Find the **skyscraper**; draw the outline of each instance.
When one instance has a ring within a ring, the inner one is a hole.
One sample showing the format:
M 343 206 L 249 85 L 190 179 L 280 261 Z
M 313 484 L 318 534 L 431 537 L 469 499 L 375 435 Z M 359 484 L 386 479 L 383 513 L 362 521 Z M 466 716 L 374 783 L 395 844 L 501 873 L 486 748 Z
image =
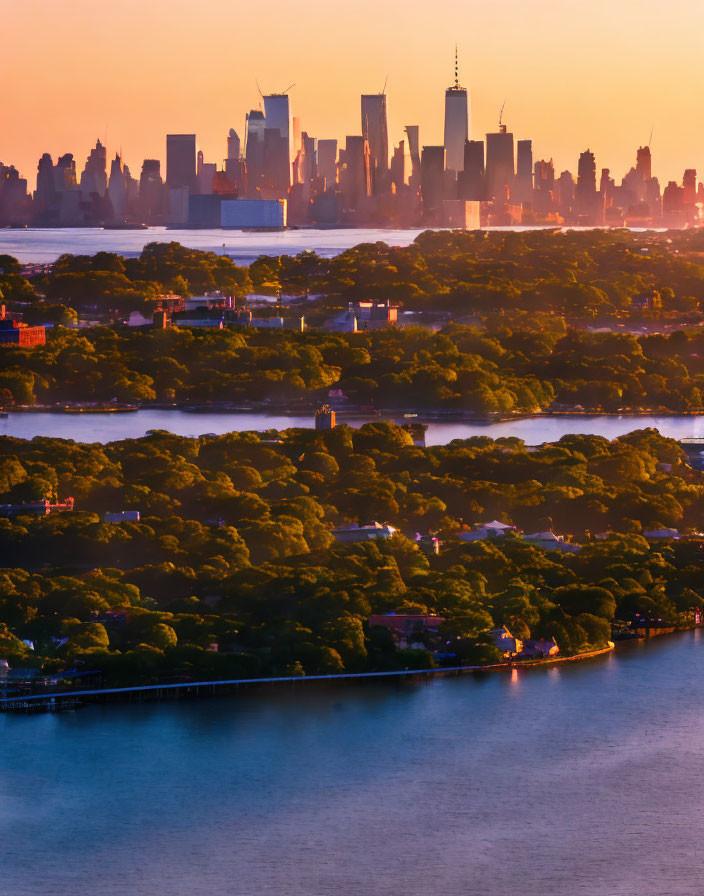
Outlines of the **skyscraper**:
M 651 179 L 652 173 L 652 164 L 651 151 L 649 146 L 639 147 L 637 151 L 637 159 L 636 170 L 644 183 Z
M 53 204 L 56 194 L 53 172 L 53 161 L 50 154 L 44 152 L 38 163 L 37 179 L 35 199 L 41 210 L 47 209 Z
M 301 134 L 301 147 L 297 154 L 294 164 L 295 175 L 294 182 L 309 185 L 312 180 L 317 176 L 317 160 L 318 142 L 316 138 L 308 135 L 306 131 Z
M 534 209 L 538 214 L 547 215 L 554 211 L 555 188 L 555 173 L 552 159 L 548 161 L 544 160 L 536 161 L 534 167 L 534 190 L 533 203 Z
M 683 200 L 685 205 L 694 205 L 697 198 L 697 176 L 696 169 L 686 169 L 683 178 Z
M 0 224 L 18 224 L 29 223 L 30 217 L 30 205 L 27 193 L 27 180 L 20 177 L 17 169 L 13 165 L 7 166 L 0 163 Z
M 533 196 L 533 167 L 532 144 L 532 140 L 518 140 L 516 146 L 517 150 L 516 155 L 516 167 L 515 198 L 517 202 L 524 203 L 531 203 Z
M 444 144 L 447 170 L 457 173 L 463 170 L 464 162 L 464 148 L 469 135 L 468 96 L 466 88 L 459 86 L 457 49 L 455 51 L 455 74 L 454 85 L 448 88 L 445 93 Z
M 555 186 L 555 178 L 554 165 L 552 159 L 548 161 L 540 160 L 535 162 L 534 169 L 534 186 L 536 191 L 553 191 Z
M 562 217 L 567 218 L 571 215 L 575 202 L 575 185 L 573 175 L 567 170 L 561 173 L 556 183 L 556 187 L 558 210 Z
M 239 160 L 240 156 L 240 139 L 234 128 L 230 128 L 227 139 L 227 160 Z
M 590 197 L 596 192 L 596 171 L 595 156 L 589 149 L 580 154 L 578 165 L 577 197 L 581 196 Z
M 348 209 L 357 210 L 363 209 L 366 200 L 371 194 L 371 176 L 370 153 L 367 140 L 362 136 L 347 136 L 342 165 L 341 183 L 343 191 L 345 204 Z
M 405 185 L 405 141 L 401 141 L 395 148 L 392 157 L 390 167 L 390 173 L 391 181 L 394 186 L 397 195 Z
M 264 158 L 264 132 L 266 124 L 264 113 L 260 110 L 251 110 L 246 117 L 245 146 L 245 155 L 247 170 L 247 180 L 249 193 L 254 194 L 259 186 L 263 174 Z
M 166 182 L 170 189 L 187 188 L 194 192 L 196 184 L 196 134 L 169 134 L 167 138 L 167 171 Z
M 441 213 L 445 190 L 445 146 L 423 146 L 421 161 L 421 189 L 423 204 L 423 213 L 426 220 L 436 220 Z
M 463 169 L 458 178 L 458 198 L 468 201 L 479 201 L 484 199 L 486 195 L 485 178 L 484 145 L 484 141 L 472 141 L 465 142 Z
M 507 132 L 506 125 L 500 124 L 498 133 L 487 133 L 486 138 L 486 171 L 487 199 L 501 202 L 507 199 L 514 187 L 515 172 L 514 163 L 514 144 L 513 133 Z
M 106 149 L 98 138 L 94 148 L 91 150 L 82 173 L 80 185 L 82 194 L 88 199 L 92 194 L 96 194 L 101 197 L 105 195 L 107 188 L 106 155 Z
M 275 142 L 273 134 L 264 140 L 268 145 L 266 154 L 265 165 L 270 170 L 265 172 L 278 189 L 282 189 L 284 193 L 291 185 L 291 170 L 293 139 L 293 135 L 288 94 L 271 94 L 264 97 L 265 130 L 278 131 L 280 140 Z
M 338 145 L 337 140 L 331 139 L 319 139 L 317 151 L 317 164 L 318 176 L 325 179 L 325 188 L 330 189 L 334 188 L 337 181 L 337 161 Z
M 163 214 L 164 210 L 164 187 L 160 171 L 160 160 L 146 159 L 143 162 L 140 178 L 139 190 L 140 204 L 145 221 L 149 222 Z
M 58 158 L 54 171 L 55 188 L 59 192 L 66 192 L 73 191 L 78 189 L 76 166 L 74 158 L 72 153 L 66 153 Z
M 201 195 L 210 195 L 213 191 L 213 182 L 217 169 L 216 163 L 205 163 L 203 151 L 199 150 L 197 156 L 197 166 L 196 185 L 197 193 Z
M 409 182 L 410 186 L 416 190 L 420 188 L 421 168 L 419 133 L 419 126 L 415 125 L 409 125 L 404 129 L 408 139 L 408 145 L 411 162 L 411 174 Z
M 377 193 L 385 191 L 389 161 L 388 129 L 386 99 L 385 92 L 380 94 L 366 95 L 361 95 L 361 111 L 362 133 L 366 138 L 369 144 L 372 181 L 372 192 Z
M 114 219 L 123 219 L 127 211 L 127 185 L 121 157 L 117 153 L 111 164 L 109 183 L 107 193 L 111 203 L 113 212 Z
M 596 169 L 595 156 L 589 149 L 580 154 L 578 165 L 578 176 L 575 194 L 575 204 L 578 217 L 586 218 L 586 223 L 593 224 L 603 223 L 603 203 L 601 195 L 597 190 L 596 181 Z

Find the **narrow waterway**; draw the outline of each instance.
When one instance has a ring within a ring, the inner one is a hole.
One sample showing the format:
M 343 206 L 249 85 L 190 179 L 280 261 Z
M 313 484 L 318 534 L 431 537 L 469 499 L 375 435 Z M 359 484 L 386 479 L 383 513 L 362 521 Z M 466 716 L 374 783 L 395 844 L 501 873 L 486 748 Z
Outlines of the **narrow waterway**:
M 704 781 L 700 773 L 704 734 L 704 635 L 697 631 L 625 648 L 600 660 L 550 669 L 436 680 L 427 684 L 294 688 L 198 702 L 125 706 L 96 706 L 58 715 L 0 716 L 0 893 L 9 896 L 68 896 L 89 891 L 105 896 L 211 896 L 224 893 L 240 896 L 429 896 L 495 896 L 518 891 L 556 896 L 691 896 L 701 891 L 701 845 L 704 838 Z
M 9 417 L 0 419 L 0 434 L 27 439 L 44 436 L 105 443 L 121 439 L 141 437 L 151 430 L 162 429 L 178 435 L 191 437 L 209 433 L 221 434 L 232 431 L 281 429 L 313 426 L 313 415 L 289 415 L 269 413 L 195 413 L 179 410 L 141 409 L 135 412 L 70 414 L 44 413 L 10 413 Z M 664 435 L 679 439 L 689 437 L 704 437 L 704 416 L 596 416 L 577 415 L 518 419 L 491 424 L 456 420 L 430 423 L 426 436 L 427 445 L 446 444 L 453 440 L 481 436 L 496 438 L 510 436 L 521 438 L 530 445 L 557 440 L 566 434 L 577 433 L 597 434 L 611 439 L 637 429 L 655 427 Z M 375 418 L 341 420 L 356 427 Z M 396 422 L 415 422 L 398 415 Z

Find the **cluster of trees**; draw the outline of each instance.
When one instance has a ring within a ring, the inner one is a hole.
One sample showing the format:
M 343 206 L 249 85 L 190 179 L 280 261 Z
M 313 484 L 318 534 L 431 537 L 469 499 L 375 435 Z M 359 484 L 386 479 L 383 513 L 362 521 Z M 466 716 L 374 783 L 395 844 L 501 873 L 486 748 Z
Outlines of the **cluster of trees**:
M 0 288 L 8 302 L 37 303 L 42 297 L 55 315 L 63 308 L 95 310 L 123 315 L 147 307 L 158 294 L 170 291 L 183 295 L 200 295 L 213 289 L 240 296 L 251 292 L 323 295 L 323 307 L 339 307 L 342 302 L 366 298 L 391 299 L 406 308 L 485 316 L 499 309 L 557 313 L 581 320 L 630 316 L 635 308 L 641 317 L 640 298 L 649 298 L 646 316 L 700 319 L 704 297 L 704 240 L 697 232 L 639 233 L 624 231 L 565 232 L 557 230 L 538 230 L 520 233 L 504 232 L 426 231 L 407 247 L 390 247 L 384 243 L 362 244 L 327 260 L 308 250 L 295 256 L 261 257 L 248 266 L 237 266 L 229 257 L 186 248 L 175 242 L 148 244 L 138 258 L 126 258 L 106 251 L 90 256 L 62 255 L 49 273 L 23 278 L 20 265 L 12 257 L 0 254 Z
M 134 310 L 147 312 L 159 296 L 168 292 L 184 296 L 199 295 L 218 290 L 227 295 L 244 295 L 253 288 L 247 267 L 238 267 L 230 258 L 215 253 L 189 249 L 176 242 L 148 244 L 137 258 L 126 258 L 113 252 L 100 252 L 92 256 L 64 254 L 57 259 L 50 272 L 27 277 L 22 275 L 22 266 L 12 256 L 0 255 L 0 294 L 9 305 L 21 307 L 28 321 L 70 323 L 76 320 L 78 310 L 105 316 L 124 317 Z
M 368 628 L 368 616 L 393 610 L 443 615 L 447 651 L 468 661 L 496 659 L 482 633 L 504 623 L 519 637 L 555 637 L 564 654 L 604 645 L 612 622 L 640 613 L 676 623 L 689 608 L 700 605 L 704 591 L 702 540 L 650 544 L 640 533 L 657 526 L 704 529 L 704 475 L 689 468 L 677 443 L 648 429 L 611 442 L 596 436 L 570 436 L 535 450 L 514 439 L 476 438 L 427 449 L 417 448 L 403 427 L 377 422 L 355 430 L 343 425 L 325 433 L 308 430 L 183 438 L 163 432 L 102 446 L 48 438 L 0 439 L 0 504 L 17 504 L 46 496 L 75 497 L 77 511 L 38 517 L 20 513 L 0 520 L 0 655 L 15 664 L 36 664 L 49 671 L 77 663 L 102 669 L 110 682 L 157 680 L 173 674 L 209 676 L 323 673 L 431 665 L 432 652 L 399 650 L 388 631 Z M 465 525 L 496 516 L 531 532 L 552 526 L 584 542 L 579 553 L 545 552 L 519 537 L 465 544 L 454 537 Z M 375 519 L 395 525 L 401 533 L 386 541 L 347 545 L 336 542 L 331 531 L 336 525 Z M 444 542 L 440 555 L 427 557 L 418 547 L 414 534 L 436 531 Z M 105 510 L 139 509 L 141 522 L 104 523 Z M 603 541 L 589 537 L 608 528 L 615 534 Z
M 629 231 L 564 232 L 559 230 L 538 230 L 520 233 L 500 232 L 426 231 L 408 247 L 391 247 L 383 243 L 361 244 L 328 260 L 311 253 L 260 259 L 249 268 L 252 280 L 265 288 L 324 295 L 324 307 L 338 307 L 341 301 L 363 298 L 391 299 L 407 309 L 443 311 L 484 316 L 498 309 L 559 313 L 575 321 L 643 316 L 640 298 L 649 298 L 645 318 L 700 318 L 704 296 L 703 242 L 701 235 L 683 232 L 635 234 Z
M 704 335 L 698 330 L 649 335 L 586 332 L 566 328 L 562 321 L 553 319 L 551 328 L 538 321 L 499 322 L 484 330 L 450 323 L 437 332 L 418 327 L 343 334 L 247 329 L 172 328 L 167 330 L 96 327 L 79 331 L 60 327 L 49 331 L 47 345 L 29 349 L 12 348 L 0 351 L 0 402 L 22 404 L 109 400 L 178 403 L 234 402 L 314 403 L 326 400 L 330 388 L 340 389 L 352 404 L 402 410 L 446 408 L 480 415 L 540 412 L 554 407 L 612 411 L 625 409 L 679 412 L 701 409 L 704 404 Z
M 632 316 L 634 299 L 649 297 L 648 317 L 700 317 L 704 295 L 704 266 L 700 252 L 702 239 L 671 234 L 637 234 L 627 231 L 568 232 L 539 230 L 520 233 L 426 231 L 407 247 L 390 247 L 382 243 L 360 245 L 320 265 L 309 291 L 352 299 L 364 294 L 393 299 L 406 308 L 447 311 L 484 316 L 498 309 L 558 313 L 578 321 Z M 282 260 L 281 277 L 286 278 L 286 263 Z
M 73 332 L 60 326 L 50 332 L 46 347 L 0 352 L 0 402 L 24 404 L 73 400 L 173 401 L 177 402 L 321 400 L 334 385 L 356 403 L 387 408 L 449 408 L 481 414 L 541 411 L 556 406 L 612 411 L 624 408 L 678 411 L 699 410 L 704 403 L 704 339 L 694 328 L 665 335 L 632 335 L 579 329 L 587 320 L 659 316 L 682 323 L 699 321 L 704 289 L 703 238 L 696 233 L 636 234 L 625 231 L 536 231 L 525 233 L 425 232 L 408 247 L 392 248 L 382 243 L 360 245 L 329 260 L 307 251 L 294 257 L 263 257 L 243 268 L 225 256 L 185 248 L 177 243 L 149 244 L 136 259 L 105 252 L 90 256 L 62 255 L 50 271 L 27 278 L 11 256 L 0 256 L 0 293 L 11 309 L 21 310 L 27 322 L 74 323 L 79 311 L 117 322 L 132 310 L 148 311 L 159 295 L 172 291 L 185 296 L 216 290 L 242 297 L 250 291 L 320 296 L 304 306 L 313 325 L 351 299 L 390 299 L 409 309 L 437 312 L 445 317 L 439 333 L 416 328 L 344 335 L 311 330 L 303 333 L 231 329 L 206 332 L 175 328 L 165 332 L 135 331 L 118 325 Z M 447 323 L 450 318 L 475 324 Z

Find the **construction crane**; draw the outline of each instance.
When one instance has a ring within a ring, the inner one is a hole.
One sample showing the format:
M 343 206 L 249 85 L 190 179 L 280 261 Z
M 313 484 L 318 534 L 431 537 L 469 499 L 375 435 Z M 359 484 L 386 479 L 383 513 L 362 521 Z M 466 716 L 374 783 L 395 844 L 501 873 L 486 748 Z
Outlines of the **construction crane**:
M 499 122 L 499 130 L 501 130 L 503 117 L 503 113 L 506 103 L 506 98 L 503 103 L 500 111 Z

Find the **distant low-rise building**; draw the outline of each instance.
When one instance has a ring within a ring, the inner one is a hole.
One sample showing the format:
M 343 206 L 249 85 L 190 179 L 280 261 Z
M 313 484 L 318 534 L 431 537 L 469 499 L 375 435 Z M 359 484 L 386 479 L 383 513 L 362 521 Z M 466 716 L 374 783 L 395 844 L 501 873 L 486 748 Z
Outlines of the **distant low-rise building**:
M 63 502 L 53 503 L 47 499 L 35 502 L 15 504 L 4 504 L 0 505 L 0 516 L 11 517 L 21 515 L 32 515 L 45 516 L 55 512 L 68 512 L 74 510 L 74 501 L 73 497 L 69 497 Z
M 0 346 L 15 346 L 28 348 L 46 344 L 46 331 L 44 326 L 28 326 L 20 321 L 6 317 L 4 306 L 0 306 Z
M 569 542 L 565 540 L 564 536 L 555 534 L 550 530 L 546 531 L 540 532 L 524 536 L 525 540 L 534 546 L 542 548 L 546 550 L 556 550 L 566 552 L 576 552 L 581 550 L 581 546 Z
M 428 424 L 418 423 L 407 423 L 402 424 L 402 428 L 412 436 L 414 446 L 424 448 L 426 447 L 426 441 L 425 436 L 428 428 Z
M 273 229 L 282 229 L 286 227 L 287 221 L 287 200 L 249 199 L 230 199 L 221 201 L 220 208 L 221 219 L 220 224 L 221 228 L 244 229 L 256 228 Z
M 548 639 L 526 639 L 523 643 L 523 648 L 520 653 L 520 658 L 533 659 L 540 659 L 555 656 L 559 654 L 559 648 L 554 638 Z
M 336 425 L 336 415 L 334 410 L 329 407 L 329 405 L 324 405 L 315 412 L 315 429 L 321 431 L 334 429 Z
M 517 527 L 494 520 L 487 523 L 475 525 L 471 531 L 465 532 L 460 532 L 457 536 L 459 540 L 468 542 L 477 541 L 495 538 L 501 538 L 511 533 L 517 533 Z
M 438 636 L 440 627 L 445 622 L 445 618 L 437 615 L 409 614 L 394 611 L 389 613 L 370 616 L 368 622 L 369 628 L 380 627 L 389 629 L 400 646 L 416 642 L 425 635 Z
M 273 329 L 290 329 L 302 332 L 305 330 L 305 321 L 304 317 L 296 317 L 286 318 L 278 316 L 272 317 L 251 317 L 251 326 L 256 328 Z
M 199 309 L 201 310 L 177 312 L 173 314 L 171 321 L 172 325 L 176 326 L 191 327 L 206 327 L 220 329 L 224 329 L 224 317 L 221 312 L 212 312 L 207 309 Z
M 506 626 L 502 626 L 488 632 L 486 636 L 490 642 L 501 652 L 504 657 L 510 657 L 519 654 L 523 649 L 523 641 L 513 636 Z
M 645 538 L 654 539 L 668 539 L 679 540 L 681 536 L 678 529 L 673 528 L 663 528 L 659 529 L 646 531 L 643 533 Z
M 363 526 L 356 526 L 337 529 L 332 533 L 336 540 L 345 543 L 353 543 L 391 538 L 398 532 L 396 528 L 387 524 L 381 524 L 376 521 Z
M 416 539 L 417 544 L 420 550 L 428 556 L 437 555 L 440 553 L 440 542 L 437 537 L 429 534 L 424 535 L 418 535 Z
M 335 316 L 324 325 L 325 330 L 337 332 L 356 332 L 362 330 L 374 330 L 394 326 L 397 322 L 398 306 L 392 306 L 388 300 L 383 302 L 374 302 L 370 301 L 349 303 L 347 310 Z
M 140 522 L 140 511 L 136 510 L 125 510 L 117 512 L 106 512 L 103 520 L 107 523 Z

